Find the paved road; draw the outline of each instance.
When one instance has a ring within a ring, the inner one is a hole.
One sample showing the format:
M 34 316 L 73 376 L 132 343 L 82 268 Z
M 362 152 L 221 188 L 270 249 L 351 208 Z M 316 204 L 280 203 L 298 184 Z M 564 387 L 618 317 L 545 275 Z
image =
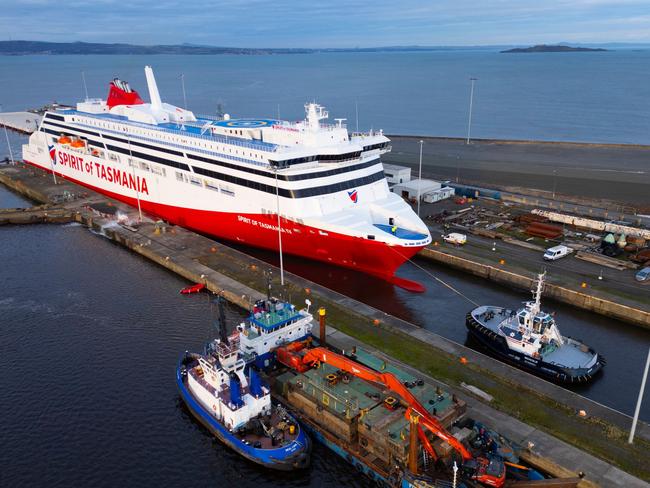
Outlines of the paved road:
M 584 281 L 592 285 L 611 288 L 621 295 L 616 295 L 616 300 L 644 309 L 650 309 L 650 286 L 639 285 L 634 279 L 635 270 L 625 270 L 621 271 L 578 259 L 573 255 L 551 262 L 543 260 L 541 251 L 526 248 L 500 240 L 496 240 L 469 234 L 468 242 L 460 252 L 468 257 L 479 256 L 496 261 L 503 258 L 511 265 L 519 266 L 530 271 L 540 271 L 547 268 L 549 275 L 549 281 L 574 287 Z M 427 221 L 434 240 L 442 241 L 439 237 L 447 232 L 442 225 Z M 426 215 L 428 208 L 422 208 L 422 214 Z
M 419 156 L 419 140 L 423 138 L 423 172 L 425 176 L 487 184 L 498 186 L 514 186 L 539 189 L 552 192 L 554 185 L 557 193 L 599 199 L 611 199 L 627 203 L 650 213 L 650 198 L 647 193 L 650 182 L 650 146 L 636 146 L 531 142 L 527 143 L 513 143 L 505 141 L 474 141 L 467 146 L 464 140 L 452 139 L 391 136 L 393 151 L 382 158 L 386 163 L 408 165 L 417 171 Z

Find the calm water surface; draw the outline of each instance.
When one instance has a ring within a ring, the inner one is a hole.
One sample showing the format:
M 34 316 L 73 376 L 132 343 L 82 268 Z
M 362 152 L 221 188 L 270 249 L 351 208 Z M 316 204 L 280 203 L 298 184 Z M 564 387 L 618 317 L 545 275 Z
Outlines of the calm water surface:
M 358 107 L 360 129 L 382 128 L 389 133 L 465 137 L 468 117 L 470 77 L 478 78 L 474 100 L 472 134 L 476 137 L 563 140 L 650 144 L 650 50 L 625 50 L 597 53 L 502 54 L 485 50 L 459 52 L 361 53 L 329 53 L 298 55 L 242 56 L 219 55 L 211 56 L 28 56 L 0 57 L 0 85 L 4 94 L 0 98 L 5 110 L 23 110 L 53 101 L 74 102 L 85 97 L 80 74 L 84 70 L 90 97 L 106 97 L 109 81 L 116 76 L 126 80 L 147 99 L 143 68 L 146 63 L 154 67 L 163 100 L 183 106 L 180 74 L 184 72 L 188 107 L 198 113 L 213 113 L 220 102 L 229 113 L 243 117 L 278 116 L 291 120 L 304 118 L 304 102 L 316 100 L 330 109 L 331 117 L 346 117 L 351 128 L 356 126 L 355 102 Z

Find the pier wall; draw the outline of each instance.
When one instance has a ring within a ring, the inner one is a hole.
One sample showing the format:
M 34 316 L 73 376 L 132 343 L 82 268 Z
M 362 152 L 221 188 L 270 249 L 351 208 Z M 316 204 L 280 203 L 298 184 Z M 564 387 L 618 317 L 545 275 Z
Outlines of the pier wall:
M 591 295 L 549 283 L 545 283 L 544 296 L 576 307 L 644 327 L 650 329 L 650 312 L 639 309 Z M 450 254 L 430 248 L 425 248 L 418 254 L 426 259 L 505 285 L 529 291 L 534 288 L 535 278 L 525 276 L 497 267 L 488 265 Z

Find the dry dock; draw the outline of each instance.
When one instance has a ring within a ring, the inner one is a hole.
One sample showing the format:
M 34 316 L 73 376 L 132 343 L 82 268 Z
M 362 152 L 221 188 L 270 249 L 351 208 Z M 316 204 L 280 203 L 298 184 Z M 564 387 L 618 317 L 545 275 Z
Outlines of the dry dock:
M 465 347 L 287 272 L 286 292 L 296 304 L 309 297 L 315 305 L 327 308 L 330 321 L 337 328 L 330 330 L 327 342 L 345 350 L 361 342 L 368 349 L 408 368 L 417 367 L 432 384 L 440 384 L 467 402 L 472 417 L 483 420 L 516 441 L 535 444 L 533 451 L 544 457 L 544 462 L 573 473 L 584 472 L 587 480 L 605 486 L 635 487 L 650 486 L 641 479 L 650 480 L 650 469 L 647 465 L 647 453 L 650 448 L 650 426 L 644 423 L 639 426 L 635 443 L 628 446 L 626 439 L 630 418 L 575 394 L 491 359 Z M 99 195 L 66 182 L 54 186 L 52 177 L 39 170 L 19 165 L 0 168 L 0 181 L 40 203 L 49 203 L 74 214 L 76 220 L 141 255 L 194 282 L 205 282 L 212 291 L 222 291 L 231 302 L 247 308 L 250 301 L 261 297 L 265 282 L 264 271 L 268 265 L 238 251 L 183 229 L 145 220 L 142 224 L 120 225 L 115 219 L 115 210 L 120 208 L 132 219 L 137 213 Z M 490 402 L 468 389 L 467 385 L 473 385 L 475 392 L 483 391 L 494 398 Z M 587 413 L 584 417 L 577 414 L 581 409 Z

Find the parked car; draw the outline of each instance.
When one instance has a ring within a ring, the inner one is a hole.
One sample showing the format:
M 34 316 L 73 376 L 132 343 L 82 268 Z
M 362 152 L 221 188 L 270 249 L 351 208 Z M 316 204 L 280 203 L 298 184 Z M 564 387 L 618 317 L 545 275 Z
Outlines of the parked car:
M 559 245 L 550 248 L 546 250 L 542 259 L 550 261 L 556 260 L 566 256 L 572 253 L 573 249 L 563 245 Z
M 443 240 L 446 242 L 456 245 L 462 245 L 466 244 L 467 240 L 467 236 L 465 234 L 457 233 L 450 233 L 448 234 L 443 236 Z
M 649 267 L 645 267 L 636 273 L 635 277 L 636 281 L 643 282 L 650 282 L 650 265 Z

